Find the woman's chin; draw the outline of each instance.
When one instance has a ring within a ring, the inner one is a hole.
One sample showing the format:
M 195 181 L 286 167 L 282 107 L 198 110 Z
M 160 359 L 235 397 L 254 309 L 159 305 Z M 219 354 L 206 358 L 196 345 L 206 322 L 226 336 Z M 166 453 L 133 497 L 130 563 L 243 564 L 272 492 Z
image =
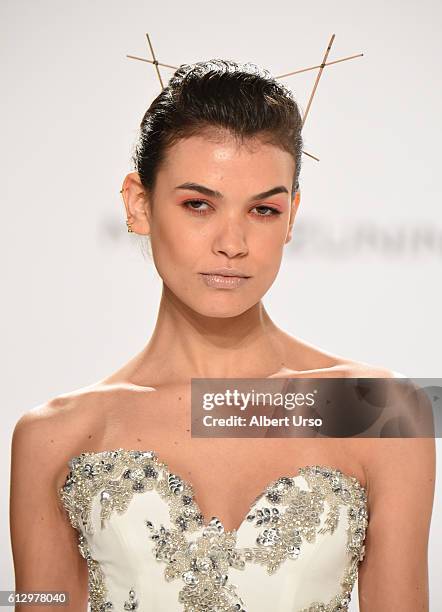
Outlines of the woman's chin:
M 230 318 L 240 316 L 252 307 L 254 305 L 247 302 L 233 305 L 209 304 L 200 303 L 191 306 L 196 312 L 202 316 L 217 318 Z

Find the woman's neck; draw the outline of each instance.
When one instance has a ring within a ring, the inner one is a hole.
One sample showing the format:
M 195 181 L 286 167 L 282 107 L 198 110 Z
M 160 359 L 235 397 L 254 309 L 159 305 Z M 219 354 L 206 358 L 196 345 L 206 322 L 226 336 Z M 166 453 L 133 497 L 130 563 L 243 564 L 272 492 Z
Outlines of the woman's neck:
M 138 357 L 137 372 L 161 372 L 161 377 L 187 380 L 192 377 L 210 378 L 251 377 L 267 376 L 276 373 L 284 366 L 283 332 L 274 324 L 261 301 L 240 315 L 226 318 L 204 316 L 187 307 L 167 290 L 163 290 L 157 320 L 151 339 Z

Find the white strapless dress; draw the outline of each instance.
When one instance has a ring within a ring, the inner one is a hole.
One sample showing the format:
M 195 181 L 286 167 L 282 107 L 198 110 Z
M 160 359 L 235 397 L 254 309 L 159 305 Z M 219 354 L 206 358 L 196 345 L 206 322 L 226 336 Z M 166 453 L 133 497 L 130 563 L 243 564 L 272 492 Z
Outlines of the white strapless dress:
M 272 481 L 254 501 L 239 528 L 227 532 L 219 518 L 214 517 L 206 525 L 190 483 L 171 471 L 153 450 L 140 451 L 119 449 L 93 453 L 84 453 L 69 460 L 70 472 L 58 493 L 72 525 L 78 532 L 79 549 L 88 564 L 89 609 L 94 612 L 135 610 L 139 612 L 333 612 L 347 610 L 360 563 L 364 555 L 364 542 L 368 520 L 367 492 L 357 479 L 329 466 L 311 465 L 300 468 L 297 474 Z

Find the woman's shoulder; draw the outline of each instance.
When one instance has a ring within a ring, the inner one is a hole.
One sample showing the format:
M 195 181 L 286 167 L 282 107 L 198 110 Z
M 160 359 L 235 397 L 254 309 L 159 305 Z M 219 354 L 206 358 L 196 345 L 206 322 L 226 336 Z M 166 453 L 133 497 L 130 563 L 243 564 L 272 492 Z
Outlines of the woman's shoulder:
M 43 402 L 32 407 L 22 414 L 16 422 L 13 430 L 11 451 L 13 457 L 23 452 L 25 448 L 31 448 L 35 457 L 42 459 L 52 460 L 57 457 L 71 456 L 75 455 L 76 448 L 82 443 L 82 437 L 91 437 L 97 429 L 98 424 L 102 421 L 104 408 L 113 397 L 124 390 L 121 386 L 104 384 L 100 382 L 59 394 Z
M 406 378 L 405 374 L 382 365 L 342 358 L 339 358 L 334 367 L 335 370 L 342 371 L 343 376 L 349 377 L 382 378 Z
M 98 384 L 94 384 L 56 395 L 45 401 L 30 408 L 20 416 L 15 426 L 16 430 L 25 430 L 35 428 L 53 427 L 60 423 L 66 423 L 67 419 L 80 415 L 82 408 L 88 400 L 97 399 L 106 389 Z
M 435 469 L 435 440 L 432 432 L 432 411 L 427 405 L 419 386 L 414 380 L 403 373 L 383 366 L 356 361 L 347 360 L 336 366 L 335 370 L 340 370 L 345 377 L 359 378 L 390 379 L 383 384 L 383 393 L 388 395 L 388 402 L 395 420 L 400 424 L 399 430 L 403 430 L 402 437 L 396 430 L 389 438 L 388 434 L 364 438 L 355 438 L 347 441 L 348 446 L 359 459 L 366 473 L 366 479 L 371 495 L 381 496 L 385 499 L 403 495 L 405 483 L 414 487 L 421 486 L 423 479 L 429 496 L 434 485 Z
M 355 360 L 326 350 L 304 340 L 285 334 L 286 357 L 283 369 L 289 377 L 290 372 L 294 375 L 341 377 L 404 378 L 405 374 L 394 370 L 382 365 Z
M 290 377 L 290 373 L 297 376 L 308 376 L 353 377 L 366 377 L 381 378 L 406 377 L 406 375 L 382 365 L 360 361 L 329 351 L 302 338 L 293 336 L 279 329 L 278 338 L 283 349 L 284 359 L 281 375 L 285 373 Z

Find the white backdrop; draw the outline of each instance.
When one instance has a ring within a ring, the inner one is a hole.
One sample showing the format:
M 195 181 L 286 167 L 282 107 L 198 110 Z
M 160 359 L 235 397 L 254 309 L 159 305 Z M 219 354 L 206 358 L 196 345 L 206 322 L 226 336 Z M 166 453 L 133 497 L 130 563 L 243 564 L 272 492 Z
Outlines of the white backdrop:
M 301 174 L 302 203 L 279 277 L 265 301 L 271 316 L 283 329 L 335 353 L 391 368 L 412 377 L 441 377 L 440 349 L 442 337 L 440 320 L 442 241 L 440 164 L 441 108 L 440 58 L 441 4 L 435 0 L 309 2 L 283 1 L 161 2 L 106 0 L 64 2 L 57 0 L 2 0 L 0 5 L 2 92 L 1 134 L 2 270 L 3 425 L 0 431 L 2 493 L 0 497 L 1 589 L 13 589 L 8 519 L 10 436 L 19 415 L 55 395 L 92 383 L 119 367 L 145 344 L 153 328 L 161 287 L 151 260 L 142 256 L 136 236 L 127 235 L 119 189 L 124 175 L 131 170 L 130 155 L 141 116 L 160 88 L 152 65 L 125 58 L 126 54 L 149 57 L 145 32 L 149 32 L 159 60 L 173 65 L 218 57 L 256 62 L 279 74 L 320 63 L 331 34 L 337 34 L 328 61 L 363 52 L 365 56 L 326 67 L 304 129 L 305 149 L 320 158 L 320 163 L 304 156 Z M 436 559 L 442 539 L 442 498 L 437 492 L 431 533 L 430 556 L 431 611 L 442 609 L 442 585 L 436 574 Z M 308 72 L 285 79 L 304 111 L 317 73 Z M 164 80 L 173 73 L 163 69 Z

